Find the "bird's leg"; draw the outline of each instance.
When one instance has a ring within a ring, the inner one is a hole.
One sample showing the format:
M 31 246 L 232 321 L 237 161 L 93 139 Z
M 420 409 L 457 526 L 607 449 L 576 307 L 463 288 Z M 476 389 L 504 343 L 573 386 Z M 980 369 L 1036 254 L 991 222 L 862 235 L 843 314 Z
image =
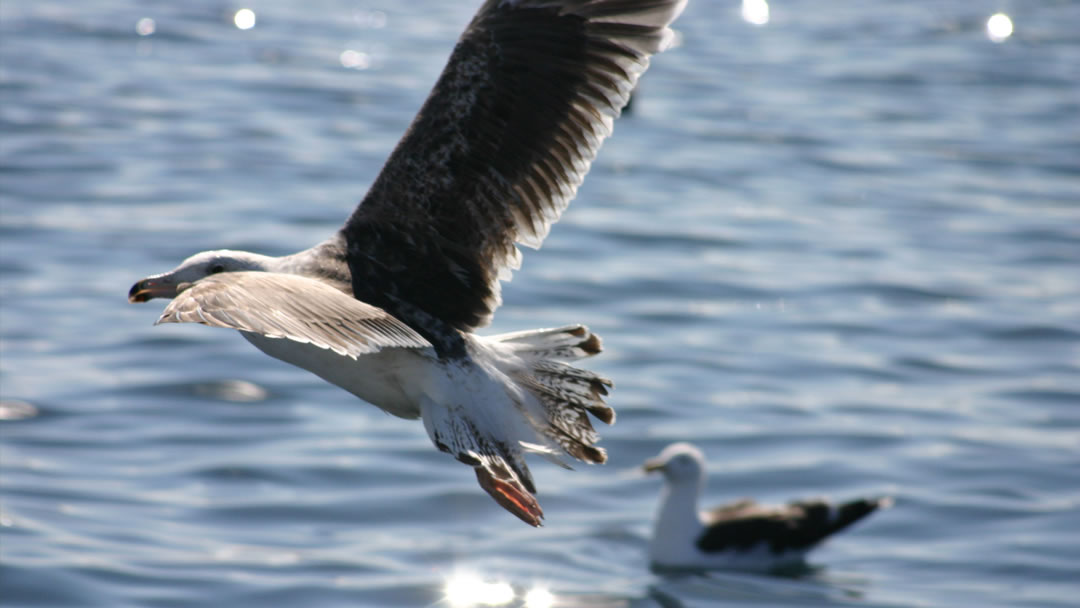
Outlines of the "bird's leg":
M 535 527 L 542 526 L 543 512 L 535 497 L 523 488 L 518 480 L 513 478 L 505 479 L 498 479 L 484 467 L 475 467 L 474 469 L 480 486 L 500 505 L 526 523 Z

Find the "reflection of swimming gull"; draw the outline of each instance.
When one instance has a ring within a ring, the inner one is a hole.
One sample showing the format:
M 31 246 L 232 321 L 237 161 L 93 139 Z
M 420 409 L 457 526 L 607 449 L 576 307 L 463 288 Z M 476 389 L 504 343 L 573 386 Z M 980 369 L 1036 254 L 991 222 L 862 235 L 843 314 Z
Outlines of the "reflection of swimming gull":
M 174 270 L 138 281 L 129 292 L 131 302 L 174 297 L 158 322 L 191 322 L 236 329 L 263 352 L 310 371 L 397 416 L 421 419 L 434 445 L 474 468 L 480 484 L 498 503 L 528 523 L 539 526 L 542 514 L 522 451 L 539 452 L 556 461 L 562 452 L 592 464 L 606 461 L 586 412 L 609 424 L 615 413 L 603 403 L 610 381 L 566 363 L 600 352 L 600 339 L 581 326 L 481 337 L 471 332 L 488 324 L 500 300 L 499 281 L 520 265 L 517 243 L 536 248 L 570 201 L 651 54 L 669 46 L 673 34 L 666 26 L 681 12 L 686 0 L 488 0 L 464 32 L 431 94 L 364 199 L 338 233 L 313 248 L 279 258 L 234 251 L 209 251 L 193 255 Z
M 891 505 L 891 498 L 861 499 L 834 506 L 823 500 L 800 501 L 777 507 L 763 506 L 746 499 L 705 512 L 698 512 L 698 496 L 704 484 L 704 456 L 696 447 L 686 443 L 677 443 L 670 446 L 644 464 L 645 471 L 661 471 L 665 478 L 665 488 L 650 547 L 650 561 L 657 567 L 701 569 L 732 568 L 765 570 L 802 561 L 805 553 L 831 535 L 843 529 L 879 508 Z

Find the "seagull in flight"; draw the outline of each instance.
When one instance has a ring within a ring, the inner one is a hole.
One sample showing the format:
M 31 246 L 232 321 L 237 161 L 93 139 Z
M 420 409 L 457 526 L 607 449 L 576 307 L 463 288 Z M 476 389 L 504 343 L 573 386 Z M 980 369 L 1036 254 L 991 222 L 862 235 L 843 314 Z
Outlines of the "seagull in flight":
M 563 455 L 591 464 L 607 460 L 589 416 L 611 425 L 616 415 L 604 402 L 612 381 L 570 363 L 601 352 L 601 340 L 582 325 L 487 336 L 474 333 L 488 324 L 501 301 L 500 286 L 520 264 L 519 244 L 536 249 L 569 203 L 652 55 L 670 46 L 674 35 L 668 26 L 681 12 L 687 0 L 487 0 L 463 32 L 433 90 L 367 193 L 340 230 L 309 249 L 279 257 L 229 250 L 204 251 L 189 257 L 173 270 L 138 280 L 129 291 L 130 302 L 171 299 L 157 323 L 195 323 L 237 330 L 264 353 L 309 371 L 397 417 L 421 420 L 434 446 L 474 469 L 480 486 L 503 507 L 528 524 L 539 527 L 544 516 L 523 453 L 537 453 L 564 466 Z

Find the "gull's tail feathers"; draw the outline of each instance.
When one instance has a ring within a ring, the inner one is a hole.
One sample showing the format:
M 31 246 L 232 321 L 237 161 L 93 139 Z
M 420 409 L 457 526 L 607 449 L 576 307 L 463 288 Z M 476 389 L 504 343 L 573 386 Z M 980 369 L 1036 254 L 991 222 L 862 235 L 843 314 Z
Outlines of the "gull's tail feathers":
M 589 414 L 610 425 L 615 419 L 614 411 L 603 402 L 613 382 L 601 376 L 566 363 L 601 352 L 601 340 L 582 325 L 551 329 L 532 330 L 489 337 L 468 336 L 470 360 L 450 369 L 445 385 L 432 384 L 430 394 L 421 401 L 421 416 L 429 437 L 438 449 L 473 467 L 480 485 L 498 504 L 532 526 L 540 526 L 544 515 L 535 497 L 536 489 L 524 457 L 526 452 L 538 454 L 568 469 L 560 457 L 566 454 L 584 462 L 595 464 L 606 462 L 606 452 L 595 445 L 599 438 L 589 418 Z
M 587 414 L 591 414 L 606 424 L 614 423 L 616 412 L 603 401 L 613 386 L 612 381 L 596 373 L 569 365 L 568 362 L 598 354 L 602 349 L 601 339 L 581 324 L 558 328 L 534 330 L 504 334 L 488 338 L 508 348 L 524 362 L 524 366 L 512 372 L 513 379 L 534 397 L 540 406 L 539 411 L 532 411 L 528 419 L 540 435 L 559 446 L 568 454 L 581 461 L 592 464 L 604 463 L 607 458 L 605 450 L 594 445 L 600 439 Z

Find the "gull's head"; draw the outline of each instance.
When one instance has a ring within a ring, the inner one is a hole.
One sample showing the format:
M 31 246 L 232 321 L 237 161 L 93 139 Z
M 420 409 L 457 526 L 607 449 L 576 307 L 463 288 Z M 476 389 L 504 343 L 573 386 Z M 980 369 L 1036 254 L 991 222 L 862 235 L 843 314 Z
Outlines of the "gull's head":
M 167 272 L 147 277 L 135 283 L 129 291 L 129 302 L 145 302 L 155 298 L 173 298 L 193 283 L 207 276 L 224 272 L 249 271 L 260 271 L 267 270 L 265 256 L 239 251 L 219 250 L 201 252 L 186 259 L 176 268 Z
M 705 461 L 703 453 L 695 446 L 688 443 L 682 442 L 670 445 L 660 452 L 657 456 L 646 461 L 643 466 L 645 472 L 662 472 L 666 479 L 671 482 L 685 481 L 695 481 L 700 479 L 704 471 Z

